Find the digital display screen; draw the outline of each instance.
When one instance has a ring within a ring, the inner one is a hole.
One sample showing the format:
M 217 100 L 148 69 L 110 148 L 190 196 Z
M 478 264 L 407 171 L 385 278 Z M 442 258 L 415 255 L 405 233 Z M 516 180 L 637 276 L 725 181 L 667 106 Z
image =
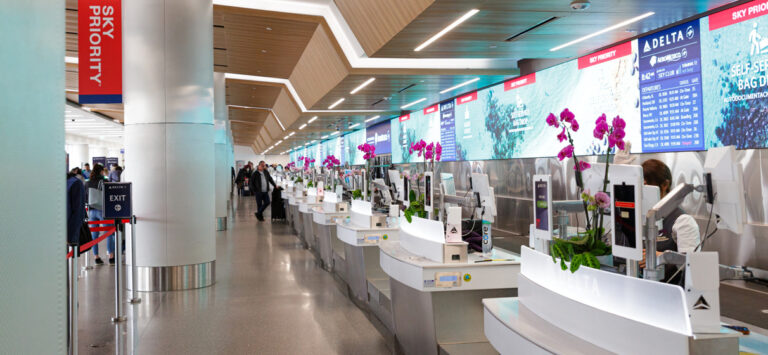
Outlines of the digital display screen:
M 762 1 L 753 1 L 711 15 L 701 19 L 701 40 L 703 71 L 706 75 L 704 79 L 704 125 L 707 148 L 734 145 L 738 149 L 768 147 L 768 16 L 768 10 Z
M 376 145 L 379 155 L 391 151 L 393 164 L 423 162 L 424 158 L 409 154 L 409 147 L 417 141 L 440 142 L 443 148 L 441 161 L 479 160 L 554 157 L 564 145 L 555 138 L 559 131 L 547 125 L 545 119 L 550 112 L 558 115 L 565 107 L 574 112 L 581 128 L 571 134 L 578 155 L 604 155 L 608 139 L 597 143 L 592 135 L 596 118 L 605 112 L 609 125 L 617 115 L 626 121 L 625 141 L 632 141 L 632 153 L 693 151 L 731 145 L 739 149 L 768 148 L 768 15 L 768 8 L 762 1 L 752 1 L 630 41 L 622 43 L 534 73 L 519 77 L 393 118 L 386 124 L 377 125 L 347 134 L 335 145 L 326 144 L 320 149 L 297 149 L 290 154 L 293 161 L 300 156 L 321 157 L 339 151 L 342 162 L 352 165 L 365 164 L 356 146 L 365 142 Z
M 536 181 L 535 184 L 535 219 L 536 229 L 544 231 L 549 231 L 548 206 L 548 183 L 545 181 Z
M 427 175 L 426 177 L 425 175 L 425 192 L 426 190 L 425 199 L 425 206 L 431 206 L 432 204 L 432 176 Z
M 440 276 L 439 279 L 440 282 L 456 282 L 458 279 L 459 278 L 455 275 L 452 275 L 448 276 Z
M 614 243 L 619 246 L 630 248 L 637 248 L 636 241 L 636 226 L 635 209 L 636 205 L 635 196 L 635 185 L 614 185 L 614 203 L 615 222 L 614 229 L 615 239 Z
M 366 143 L 375 146 L 375 152 L 377 155 L 382 154 L 387 154 L 391 153 L 392 144 L 391 143 L 391 121 L 385 121 L 366 128 Z
M 640 72 L 642 148 L 642 152 L 657 152 L 695 150 L 702 150 L 704 146 L 701 69 L 700 31 L 699 20 L 694 20 L 639 39 L 640 59 L 639 68 Z

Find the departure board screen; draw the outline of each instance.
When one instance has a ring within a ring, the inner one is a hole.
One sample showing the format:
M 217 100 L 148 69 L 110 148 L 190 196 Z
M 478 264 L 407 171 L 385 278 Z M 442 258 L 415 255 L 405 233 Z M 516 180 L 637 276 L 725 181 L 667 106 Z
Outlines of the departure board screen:
M 639 39 L 640 59 L 639 68 L 640 72 L 642 152 L 656 152 L 698 150 L 704 149 L 701 67 L 700 33 L 699 20 L 694 20 Z

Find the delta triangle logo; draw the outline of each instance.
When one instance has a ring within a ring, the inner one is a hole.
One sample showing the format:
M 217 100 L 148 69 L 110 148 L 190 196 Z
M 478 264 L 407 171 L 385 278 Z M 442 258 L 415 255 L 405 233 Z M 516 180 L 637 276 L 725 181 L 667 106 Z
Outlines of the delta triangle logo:
M 702 294 L 695 303 L 693 307 L 694 310 L 709 310 L 710 306 L 703 296 Z
M 649 41 L 645 41 L 645 43 L 643 51 L 645 53 L 651 50 L 651 48 L 648 42 Z
M 455 228 L 457 227 L 453 227 L 451 231 L 451 233 L 458 233 L 457 229 Z

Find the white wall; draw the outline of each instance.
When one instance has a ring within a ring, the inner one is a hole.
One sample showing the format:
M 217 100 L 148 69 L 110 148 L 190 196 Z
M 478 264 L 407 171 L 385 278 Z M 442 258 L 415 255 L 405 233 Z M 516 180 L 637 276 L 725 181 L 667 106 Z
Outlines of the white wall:
M 256 164 L 263 159 L 267 164 L 281 164 L 284 166 L 291 161 L 289 155 L 265 155 L 257 154 L 248 146 L 235 145 L 234 149 L 234 153 L 235 161 L 242 160 L 246 162 L 251 161 Z
M 0 308 L 0 354 L 66 354 L 66 348 L 66 239 L 65 142 L 64 113 L 65 109 L 64 56 L 65 9 L 62 0 L 37 0 L 33 1 L 0 1 L 0 42 L 4 46 L 0 53 L 0 151 L 0 161 L 8 168 L 0 170 Z M 31 170 L 39 173 L 28 174 Z

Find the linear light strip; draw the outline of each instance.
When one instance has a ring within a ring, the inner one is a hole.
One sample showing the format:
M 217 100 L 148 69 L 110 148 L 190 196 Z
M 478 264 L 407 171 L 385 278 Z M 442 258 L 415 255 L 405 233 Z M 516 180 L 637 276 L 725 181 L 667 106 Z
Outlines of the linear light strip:
M 402 108 L 400 109 L 405 109 L 412 106 L 422 102 L 427 100 L 425 99 L 427 98 L 422 98 L 420 99 L 410 103 L 400 107 Z
M 462 87 L 468 85 L 477 81 L 481 79 L 478 77 L 473 79 L 472 79 L 462 83 L 456 85 L 452 87 L 446 89 L 442 91 L 440 91 L 440 94 L 444 94 L 446 93 Z
M 356 127 L 360 125 L 360 123 L 356 123 L 354 124 L 350 126 L 349 125 L 349 129 L 355 128 Z
M 313 117 L 309 120 L 308 120 L 307 124 L 310 124 L 316 120 L 317 120 L 318 116 L 315 116 Z
M 299 130 L 303 130 L 307 125 L 306 123 L 304 124 L 302 124 L 299 128 Z
M 655 14 L 655 12 L 648 12 L 639 16 L 629 19 L 606 28 L 588 35 L 582 37 L 551 49 L 549 50 L 553 52 L 572 45 L 586 40 L 594 37 L 630 24 L 651 16 Z
M 345 101 L 345 98 L 341 98 L 332 104 L 328 107 L 329 110 L 334 108 L 340 104 Z
M 377 115 L 375 116 L 365 120 L 364 122 L 367 123 L 374 120 L 379 118 L 380 116 L 381 115 Z
M 360 85 L 351 91 L 350 94 L 354 95 L 355 94 L 364 88 L 368 85 L 372 83 L 375 79 L 375 77 L 371 77 Z
M 442 30 L 414 49 L 414 51 L 420 51 L 424 48 L 428 46 L 459 25 L 480 11 L 477 9 L 473 9 L 468 12 Z

